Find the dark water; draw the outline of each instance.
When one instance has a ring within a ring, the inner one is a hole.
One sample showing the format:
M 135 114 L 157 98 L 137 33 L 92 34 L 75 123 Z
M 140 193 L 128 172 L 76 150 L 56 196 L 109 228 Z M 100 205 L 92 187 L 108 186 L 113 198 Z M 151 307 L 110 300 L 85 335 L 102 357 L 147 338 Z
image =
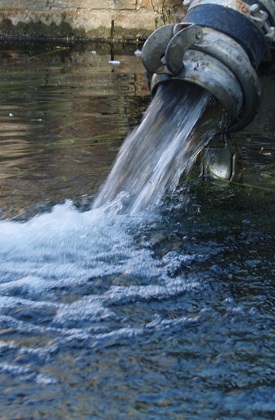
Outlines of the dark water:
M 265 95 L 262 111 L 253 124 L 237 136 L 243 155 L 242 180 L 230 184 L 203 180 L 198 176 L 199 168 L 195 167 L 188 179 L 182 179 L 177 190 L 171 194 L 156 208 L 131 215 L 115 214 L 102 208 L 91 209 L 93 198 L 109 171 L 122 141 L 140 120 L 149 102 L 148 92 L 145 87 L 142 64 L 131 49 L 114 57 L 122 62 L 120 66 L 110 66 L 108 51 L 93 45 L 84 51 L 19 51 L 11 48 L 1 51 L 1 76 L 0 121 L 1 125 L 0 174 L 0 206 L 1 210 L 0 237 L 0 380 L 1 419 L 39 418 L 204 419 L 273 419 L 275 414 L 275 331 L 274 327 L 275 279 L 274 117 L 274 81 L 269 74 L 261 76 Z

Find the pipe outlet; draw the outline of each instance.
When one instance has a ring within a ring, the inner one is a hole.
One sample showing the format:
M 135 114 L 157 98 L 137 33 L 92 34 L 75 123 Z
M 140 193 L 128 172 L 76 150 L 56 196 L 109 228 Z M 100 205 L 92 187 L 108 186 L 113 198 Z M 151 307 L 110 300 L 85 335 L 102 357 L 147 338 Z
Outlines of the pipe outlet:
M 260 106 L 261 89 L 257 73 L 257 69 L 270 47 L 275 41 L 274 27 L 275 23 L 275 6 L 273 0 L 254 1 L 250 0 L 243 1 L 239 0 L 194 0 L 189 3 L 188 11 L 180 24 L 165 25 L 157 29 L 146 41 L 142 50 L 142 57 L 146 72 L 148 84 L 153 95 L 160 83 L 168 82 L 172 79 L 176 79 L 199 85 L 212 93 L 220 103 L 228 115 L 226 131 L 236 131 L 242 129 L 252 121 Z

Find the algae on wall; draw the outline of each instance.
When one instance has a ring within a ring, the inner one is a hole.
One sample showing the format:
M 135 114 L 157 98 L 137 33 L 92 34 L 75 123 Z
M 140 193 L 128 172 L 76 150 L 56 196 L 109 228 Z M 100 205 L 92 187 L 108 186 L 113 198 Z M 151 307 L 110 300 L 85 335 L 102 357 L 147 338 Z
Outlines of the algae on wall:
M 46 38 L 85 39 L 116 40 L 133 41 L 145 39 L 156 27 L 166 23 L 178 21 L 183 13 L 182 1 L 178 0 L 42 0 L 34 2 L 33 0 L 0 0 L 0 36 L 6 38 L 12 37 L 25 38 Z

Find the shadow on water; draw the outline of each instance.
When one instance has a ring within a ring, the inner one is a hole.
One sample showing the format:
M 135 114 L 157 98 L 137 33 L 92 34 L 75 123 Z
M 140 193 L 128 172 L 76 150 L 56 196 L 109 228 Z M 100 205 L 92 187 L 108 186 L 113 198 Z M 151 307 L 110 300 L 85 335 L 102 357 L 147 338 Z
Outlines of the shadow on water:
M 175 191 L 166 196 L 161 206 L 128 216 L 91 208 L 92 199 L 110 169 L 122 140 L 139 122 L 150 100 L 144 85 L 143 68 L 134 51 L 116 56 L 122 65 L 110 66 L 108 55 L 92 46 L 84 50 L 64 50 L 39 55 L 12 49 L 1 51 L 0 150 L 0 207 L 3 211 L 0 226 L 0 397 L 2 418 L 171 418 L 175 419 L 230 418 L 271 419 L 275 414 L 274 311 L 275 246 L 274 197 L 274 118 L 274 84 L 270 75 L 262 77 L 266 101 L 254 124 L 236 135 L 244 155 L 242 181 L 230 184 L 199 179 L 199 169 L 196 165 L 187 179 L 183 178 Z

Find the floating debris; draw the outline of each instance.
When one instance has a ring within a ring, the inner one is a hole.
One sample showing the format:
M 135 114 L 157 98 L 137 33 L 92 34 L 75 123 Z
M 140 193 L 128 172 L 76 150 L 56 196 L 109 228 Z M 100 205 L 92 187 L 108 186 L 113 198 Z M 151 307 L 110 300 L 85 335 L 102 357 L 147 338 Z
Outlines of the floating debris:
M 116 66 L 118 66 L 122 63 L 118 60 L 109 60 L 109 64 Z
M 142 55 L 142 51 L 138 49 L 138 50 L 135 51 L 134 54 L 136 57 L 141 57 Z
M 260 155 L 265 156 L 271 156 L 272 153 L 271 152 L 266 150 L 264 147 L 261 147 L 261 149 L 259 153 Z

